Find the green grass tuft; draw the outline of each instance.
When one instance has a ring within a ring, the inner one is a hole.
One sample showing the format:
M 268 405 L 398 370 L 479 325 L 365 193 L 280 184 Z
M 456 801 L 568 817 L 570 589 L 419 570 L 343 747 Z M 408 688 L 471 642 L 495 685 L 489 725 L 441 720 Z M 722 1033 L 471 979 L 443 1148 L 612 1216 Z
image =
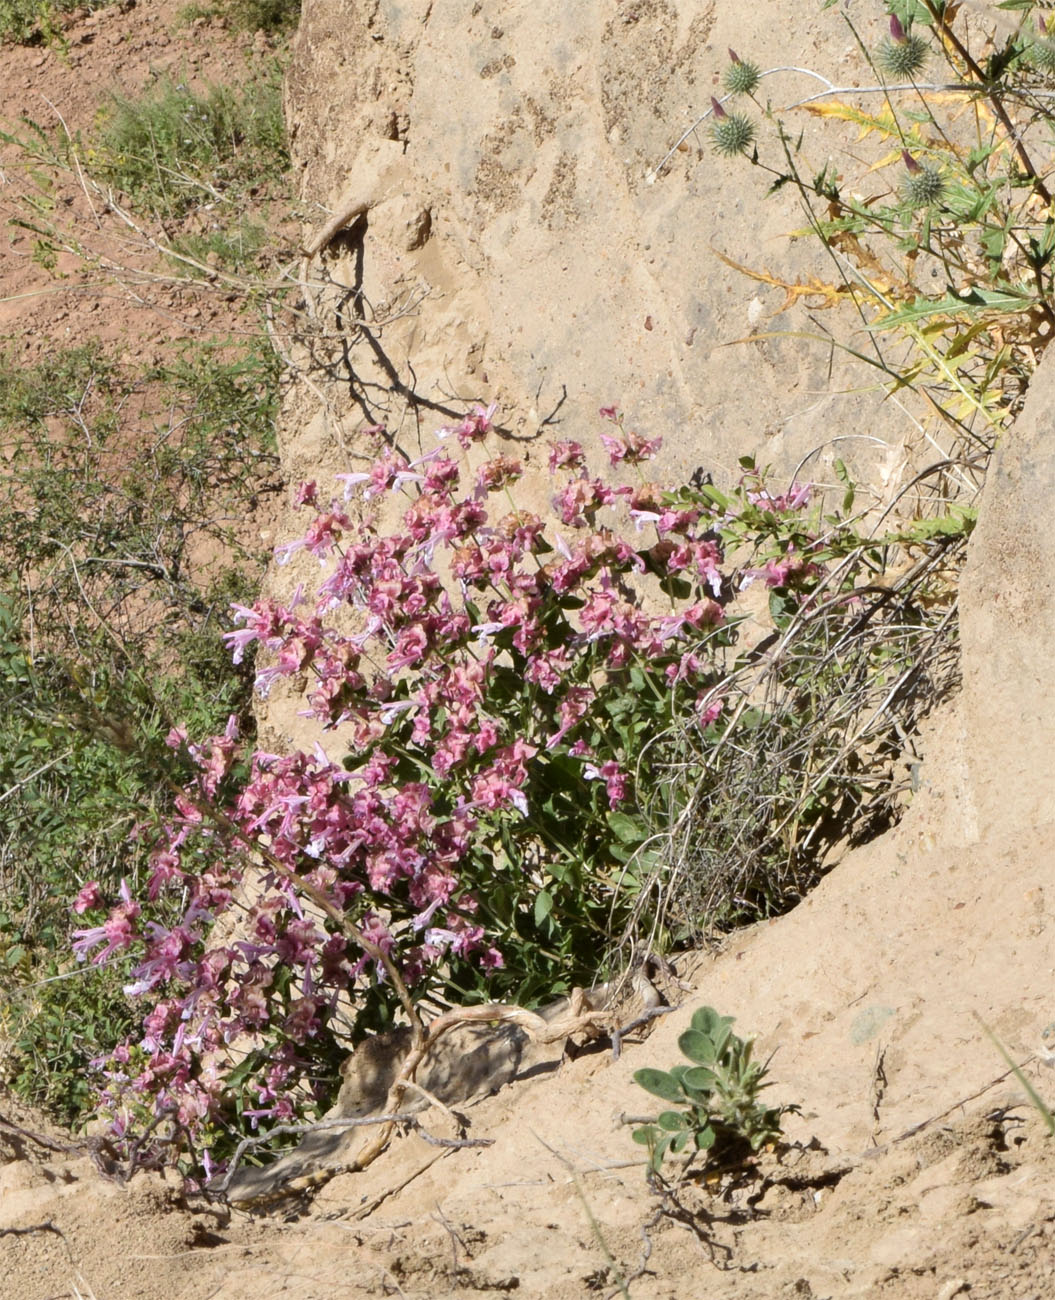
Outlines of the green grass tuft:
M 263 74 L 248 78 L 246 90 L 237 92 L 226 86 L 210 85 L 200 91 L 166 77 L 149 94 L 135 100 L 115 96 L 106 120 L 86 158 L 95 178 L 129 196 L 136 207 L 159 219 L 180 218 L 197 209 L 212 211 L 224 205 L 241 204 L 267 181 L 282 175 L 289 166 L 281 101 L 281 70 L 274 62 Z
M 185 24 L 200 17 L 209 18 L 219 17 L 235 30 L 250 31 L 263 31 L 273 34 L 289 33 L 298 24 L 301 8 L 301 0 L 215 0 L 214 3 L 194 3 L 187 6 L 180 14 L 180 20 Z
M 42 42 L 49 43 L 60 38 L 56 29 L 56 20 L 62 15 L 77 9 L 97 10 L 113 2 L 113 0 L 0 0 L 0 41 L 27 44 Z

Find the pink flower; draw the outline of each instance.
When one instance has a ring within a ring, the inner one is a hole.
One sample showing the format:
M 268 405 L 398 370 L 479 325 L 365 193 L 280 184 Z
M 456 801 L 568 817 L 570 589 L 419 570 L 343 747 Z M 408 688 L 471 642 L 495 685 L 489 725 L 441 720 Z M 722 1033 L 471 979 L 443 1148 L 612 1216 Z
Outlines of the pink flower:
M 600 507 L 614 504 L 620 497 L 629 494 L 633 489 L 610 488 L 598 479 L 590 480 L 580 477 L 556 492 L 554 503 L 564 524 L 582 527 Z
M 346 501 L 352 496 L 355 488 L 360 485 L 371 481 L 371 474 L 364 472 L 347 472 L 334 475 L 335 480 L 344 485 L 343 497 Z
M 405 482 L 422 482 L 424 478 L 411 470 L 405 458 L 400 453 L 388 452 L 374 464 L 369 476 L 369 485 L 364 493 L 364 499 L 369 499 L 393 488 L 402 486 Z
M 795 578 L 817 575 L 820 571 L 819 567 L 789 546 L 787 553 L 779 559 L 770 558 L 762 568 L 747 569 L 744 573 L 740 585 L 741 590 L 746 589 L 756 578 L 762 578 L 768 588 L 780 588 L 786 586 Z
M 423 492 L 434 494 L 449 494 L 459 481 L 460 471 L 456 462 L 446 455 L 439 454 L 439 449 L 415 463 L 429 462 L 425 477 Z
M 160 850 L 151 859 L 153 870 L 148 883 L 148 898 L 152 901 L 156 900 L 164 886 L 170 882 L 183 883 L 184 874 L 181 868 L 179 854 L 170 846 L 166 849 Z
M 629 432 L 618 435 L 600 435 L 602 443 L 608 453 L 610 463 L 614 466 L 620 463 L 637 464 L 652 458 L 662 447 L 662 437 L 649 440 L 634 432 Z
M 72 910 L 79 915 L 90 909 L 93 909 L 101 905 L 102 899 L 100 885 L 98 881 L 93 880 L 84 885 L 78 893 L 72 905 Z
M 490 431 L 494 414 L 498 404 L 494 403 L 485 408 L 479 404 L 457 425 L 445 427 L 437 431 L 437 437 L 444 438 L 452 434 L 456 436 L 463 449 L 467 449 L 475 442 L 479 441 Z
M 102 944 L 104 948 L 92 958 L 94 964 L 102 964 L 114 953 L 128 948 L 139 936 L 135 922 L 141 911 L 140 905 L 132 899 L 127 881 L 122 879 L 119 892 L 123 902 L 114 908 L 106 922 L 102 926 L 73 931 L 73 950 L 79 961 L 85 960 L 91 950 Z
M 704 728 L 713 723 L 722 713 L 724 706 L 723 700 L 719 697 L 715 698 L 708 693 L 703 693 L 696 701 L 696 715 L 699 726 Z
M 294 1042 L 303 1042 L 317 1035 L 323 1025 L 318 1015 L 323 1005 L 321 999 L 312 996 L 298 999 L 291 1004 L 291 1009 L 284 1022 L 284 1030 Z M 279 1112 L 277 1106 L 267 1113 L 278 1116 Z
M 572 440 L 563 440 L 552 445 L 549 456 L 548 465 L 550 471 L 554 472 L 559 468 L 581 468 L 585 463 L 585 456 L 581 444 Z
M 747 497 L 750 503 L 775 513 L 792 513 L 800 510 L 809 504 L 812 492 L 812 485 L 793 482 L 785 492 L 773 497 L 763 485 L 747 491 Z
M 138 979 L 133 983 L 125 986 L 124 991 L 128 996 L 140 996 L 158 984 L 184 973 L 185 958 L 193 942 L 191 933 L 184 927 L 178 927 L 168 930 L 152 921 L 147 927 L 152 933 L 147 959 L 137 965 L 134 972 Z
M 501 489 L 513 483 L 522 476 L 523 470 L 521 462 L 509 456 L 495 456 L 478 471 L 476 482 L 476 498 L 481 499 L 491 492 Z
M 419 663 L 428 651 L 428 636 L 420 625 L 412 625 L 400 632 L 395 648 L 387 657 L 389 668 L 396 669 Z
M 593 692 L 586 687 L 570 687 L 559 705 L 559 715 L 560 725 L 558 729 L 547 741 L 546 748 L 551 749 L 562 742 L 567 732 L 574 728 L 587 711 Z
M 614 807 L 626 799 L 628 778 L 615 761 L 610 760 L 603 763 L 599 768 L 592 763 L 586 763 L 583 772 L 584 778 L 589 781 L 601 779 L 605 781 L 607 795 L 610 807 Z

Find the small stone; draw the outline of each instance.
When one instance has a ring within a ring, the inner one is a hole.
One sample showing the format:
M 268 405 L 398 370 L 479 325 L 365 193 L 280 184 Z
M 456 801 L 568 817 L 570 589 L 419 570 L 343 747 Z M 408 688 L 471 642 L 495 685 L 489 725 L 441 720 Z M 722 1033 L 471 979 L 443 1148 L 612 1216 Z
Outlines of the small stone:
M 412 251 L 422 247 L 429 239 L 432 221 L 431 212 L 427 209 L 423 209 L 407 222 L 404 246 L 407 251 Z

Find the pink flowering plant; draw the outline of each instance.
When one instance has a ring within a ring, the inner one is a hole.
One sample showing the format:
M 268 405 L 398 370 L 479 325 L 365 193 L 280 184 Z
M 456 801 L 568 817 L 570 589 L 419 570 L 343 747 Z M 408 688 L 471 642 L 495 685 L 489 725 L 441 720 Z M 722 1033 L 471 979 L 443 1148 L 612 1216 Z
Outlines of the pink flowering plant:
M 255 651 L 259 692 L 291 678 L 318 733 L 311 752 L 243 753 L 235 726 L 199 744 L 176 729 L 168 743 L 192 769 L 154 854 L 142 897 L 126 883 L 112 902 L 89 882 L 73 906 L 86 920 L 73 939 L 79 958 L 130 963 L 129 992 L 147 1005 L 142 1035 L 103 1061 L 102 1103 L 120 1136 L 164 1120 L 175 1136 L 170 1152 L 194 1143 L 206 1173 L 223 1160 L 232 1130 L 312 1115 L 331 1098 L 337 1063 L 362 1033 L 390 1024 L 403 986 L 414 1001 L 541 1000 L 593 979 L 612 941 L 636 914 L 652 829 L 642 810 L 666 776 L 666 738 L 691 730 L 704 748 L 724 742 L 733 714 L 726 686 L 738 652 L 737 594 L 757 581 L 769 588 L 776 627 L 807 608 L 838 556 L 860 541 L 853 532 L 825 525 L 806 485 L 772 493 L 749 461 L 733 496 L 709 487 L 667 491 L 645 480 L 641 467 L 660 445 L 628 430 L 611 408 L 602 442 L 609 469 L 632 483 L 592 472 L 581 444 L 562 440 L 549 450 L 553 511 L 545 519 L 514 504 L 522 462 L 504 454 L 483 455 L 494 409 L 477 408 L 413 462 L 386 443 L 369 473 L 342 475 L 339 496 L 304 483 L 297 499 L 314 517 L 279 557 L 306 550 L 321 562 L 318 589 L 235 608 L 236 627 L 226 636 L 236 663 Z M 398 521 L 383 529 L 356 494 Z

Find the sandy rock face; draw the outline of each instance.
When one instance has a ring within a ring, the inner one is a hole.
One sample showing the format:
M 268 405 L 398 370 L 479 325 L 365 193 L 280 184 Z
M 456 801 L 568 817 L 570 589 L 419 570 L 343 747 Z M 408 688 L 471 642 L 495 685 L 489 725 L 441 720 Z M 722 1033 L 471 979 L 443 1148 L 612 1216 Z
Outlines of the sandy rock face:
M 316 279 L 333 279 L 359 293 L 383 324 L 374 349 L 355 344 L 352 382 L 338 400 L 344 421 L 400 423 L 409 405 L 426 436 L 460 400 L 496 399 L 529 448 L 538 433 L 589 435 L 599 406 L 616 403 L 640 429 L 667 438 L 661 470 L 675 480 L 702 468 L 727 475 L 746 451 L 788 468 L 832 437 L 852 435 L 837 454 L 864 467 L 896 456 L 900 415 L 874 392 L 841 392 L 871 382 L 817 342 L 778 336 L 727 346 L 750 335 L 803 324 L 775 319 L 786 295 L 721 263 L 716 251 L 758 271 L 775 270 L 784 278 L 833 277 L 832 264 L 812 240 L 786 241 L 805 221 L 790 195 L 763 199 L 768 179 L 745 161 L 715 158 L 704 127 L 670 150 L 708 105 L 731 46 L 766 67 L 796 62 L 845 77 L 859 60 L 851 36 L 835 19 L 788 3 L 766 6 L 765 20 L 715 0 L 650 0 L 604 7 L 532 0 L 453 7 L 417 1 L 306 0 L 289 80 L 288 108 L 303 197 L 322 223 L 356 190 L 371 202 L 365 225 L 334 241 L 315 264 Z M 778 102 L 791 103 L 818 86 L 794 70 L 765 81 Z M 800 114 L 793 121 L 811 134 L 815 124 Z
M 961 608 L 965 688 L 961 709 L 976 836 L 1017 836 L 1034 827 L 1055 821 L 1055 762 L 1050 741 L 1055 725 L 1055 698 L 1050 687 L 1055 641 L 1055 540 L 1050 521 L 1055 462 L 1050 443 L 1051 412 L 1055 396 L 1055 357 L 1049 355 L 1034 375 L 1025 408 L 996 455 L 988 473 L 983 502 L 963 581 Z

